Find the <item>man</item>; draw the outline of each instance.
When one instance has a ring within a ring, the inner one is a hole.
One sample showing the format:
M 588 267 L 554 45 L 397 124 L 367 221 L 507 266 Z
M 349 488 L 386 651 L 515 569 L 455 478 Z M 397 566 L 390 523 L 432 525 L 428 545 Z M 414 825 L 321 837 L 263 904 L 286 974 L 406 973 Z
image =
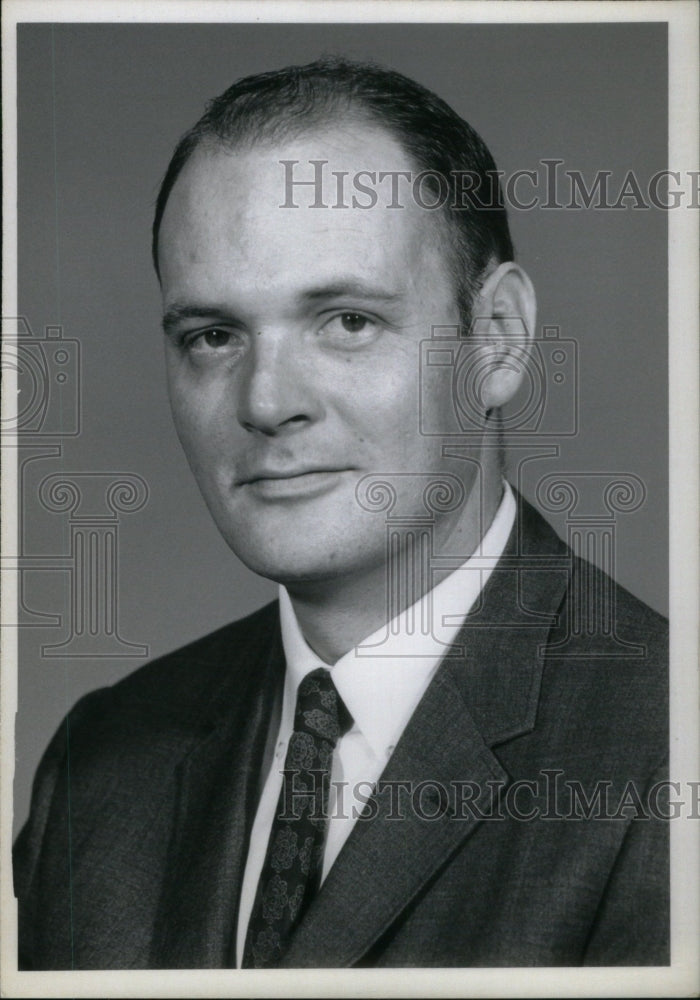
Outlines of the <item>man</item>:
M 533 285 L 515 261 L 490 154 L 474 131 L 432 93 L 394 72 L 336 59 L 241 80 L 213 103 L 176 149 L 158 198 L 152 247 L 162 290 L 169 390 L 177 431 L 209 509 L 227 543 L 252 570 L 280 583 L 280 601 L 143 668 L 117 685 L 87 695 L 72 711 L 48 748 L 35 782 L 31 817 L 15 848 L 21 963 L 26 969 L 101 968 L 663 964 L 668 962 L 668 845 L 660 798 L 667 751 L 665 629 L 660 617 L 573 554 L 503 479 L 499 413 L 517 392 L 536 318 Z M 452 384 L 424 350 L 441 331 L 455 331 L 462 373 Z M 472 420 L 455 439 L 455 385 Z

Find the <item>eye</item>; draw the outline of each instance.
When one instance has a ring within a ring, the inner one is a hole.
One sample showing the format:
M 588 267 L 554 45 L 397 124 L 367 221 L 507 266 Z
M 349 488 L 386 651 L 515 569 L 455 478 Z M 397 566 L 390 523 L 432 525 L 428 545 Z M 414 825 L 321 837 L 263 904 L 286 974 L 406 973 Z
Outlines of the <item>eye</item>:
M 191 362 L 200 365 L 224 361 L 238 357 L 244 348 L 243 340 L 236 331 L 221 327 L 212 327 L 204 330 L 194 331 L 184 336 L 181 342 L 184 353 L 190 358 Z
M 219 328 L 215 328 L 204 332 L 200 337 L 208 347 L 216 349 L 227 346 L 230 342 L 231 336 L 230 332 Z
M 184 347 L 190 352 L 203 352 L 210 353 L 220 351 L 226 348 L 230 349 L 236 346 L 237 340 L 235 332 L 219 327 L 215 327 L 191 334 L 184 338 Z
M 351 312 L 343 313 L 339 318 L 342 325 L 345 330 L 350 333 L 357 333 L 363 330 L 368 322 L 367 318 L 360 314 Z
M 322 328 L 323 335 L 332 341 L 340 343 L 345 347 L 357 346 L 375 337 L 380 329 L 378 322 L 364 314 L 350 310 L 336 314 L 326 321 Z

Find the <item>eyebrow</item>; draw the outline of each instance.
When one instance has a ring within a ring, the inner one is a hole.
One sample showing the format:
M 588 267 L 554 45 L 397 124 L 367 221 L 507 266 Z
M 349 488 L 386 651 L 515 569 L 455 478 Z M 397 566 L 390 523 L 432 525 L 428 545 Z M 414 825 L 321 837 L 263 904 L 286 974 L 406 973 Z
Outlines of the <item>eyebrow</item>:
M 302 300 L 314 302 L 319 300 L 348 297 L 354 297 L 372 301 L 393 302 L 402 298 L 401 293 L 395 292 L 388 292 L 380 288 L 355 281 L 343 281 L 315 287 L 305 290 L 300 296 Z
M 162 320 L 162 327 L 166 333 L 182 320 L 194 318 L 200 319 L 206 317 L 216 321 L 224 321 L 231 323 L 232 318 L 230 312 L 217 306 L 202 304 L 196 304 L 174 303 L 164 314 Z
M 403 295 L 399 292 L 387 292 L 380 288 L 355 281 L 339 281 L 306 289 L 300 293 L 299 300 L 303 303 L 310 303 L 341 298 L 358 298 L 366 301 L 390 303 L 400 300 Z M 231 323 L 233 319 L 231 312 L 219 306 L 203 303 L 180 303 L 176 302 L 165 311 L 162 321 L 162 327 L 166 333 L 183 320 L 207 318 L 215 321 Z

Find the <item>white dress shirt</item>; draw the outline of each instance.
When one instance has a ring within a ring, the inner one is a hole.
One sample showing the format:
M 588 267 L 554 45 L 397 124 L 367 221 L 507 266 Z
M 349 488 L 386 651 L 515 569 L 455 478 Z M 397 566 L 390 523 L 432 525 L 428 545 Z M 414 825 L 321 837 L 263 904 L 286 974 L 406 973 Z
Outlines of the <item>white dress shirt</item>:
M 282 638 L 287 667 L 285 676 L 281 719 L 273 761 L 262 792 L 252 831 L 241 894 L 237 935 L 237 966 L 241 966 L 246 934 L 281 789 L 288 741 L 292 734 L 298 684 L 307 674 L 321 666 L 330 670 L 336 687 L 354 721 L 351 729 L 338 741 L 333 757 L 328 811 L 329 819 L 322 876 L 324 880 L 350 833 L 367 797 L 382 773 L 413 712 L 503 552 L 515 519 L 516 503 L 510 486 L 505 482 L 502 500 L 495 516 L 475 553 L 412 606 L 371 635 L 330 667 L 311 650 L 301 632 L 288 593 L 282 586 L 279 593 Z M 415 629 L 415 623 L 428 621 L 428 614 L 432 620 L 432 629 Z

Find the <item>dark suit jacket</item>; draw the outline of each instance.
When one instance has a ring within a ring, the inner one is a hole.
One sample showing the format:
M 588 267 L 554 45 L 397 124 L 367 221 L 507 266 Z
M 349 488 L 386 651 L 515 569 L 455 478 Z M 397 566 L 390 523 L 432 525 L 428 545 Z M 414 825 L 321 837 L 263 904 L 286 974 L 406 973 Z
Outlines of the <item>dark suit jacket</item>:
M 378 791 L 372 818 L 359 821 L 298 928 L 284 963 L 288 967 L 341 966 L 496 966 L 668 963 L 668 824 L 648 810 L 649 791 L 664 773 L 667 744 L 667 643 L 664 620 L 588 564 L 580 562 L 524 501 L 503 558 L 405 730 L 383 774 L 385 782 L 413 782 L 404 796 Z M 16 845 L 15 878 L 19 906 L 21 966 L 34 969 L 215 968 L 234 964 L 236 921 L 248 841 L 260 787 L 260 768 L 271 712 L 271 693 L 279 690 L 285 670 L 275 604 L 136 671 L 119 684 L 87 695 L 70 712 L 45 754 L 35 781 L 31 816 Z M 592 603 L 614 608 L 614 620 L 582 614 Z

